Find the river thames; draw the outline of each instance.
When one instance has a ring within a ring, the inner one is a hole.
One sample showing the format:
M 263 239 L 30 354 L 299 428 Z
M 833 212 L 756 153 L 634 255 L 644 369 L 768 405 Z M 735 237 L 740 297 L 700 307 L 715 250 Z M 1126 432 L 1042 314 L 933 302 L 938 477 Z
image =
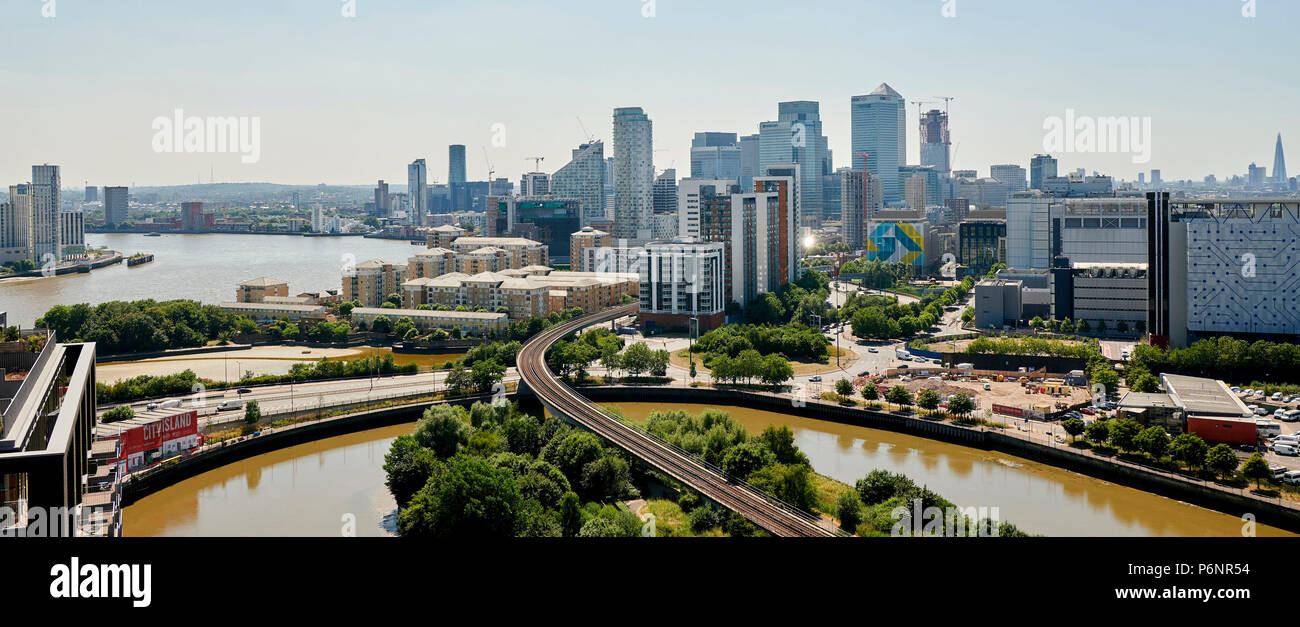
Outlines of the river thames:
M 290 294 L 341 288 L 343 265 L 374 259 L 403 263 L 422 248 L 403 240 L 370 239 L 361 237 L 306 237 L 287 235 L 171 234 L 151 238 L 141 234 L 86 234 L 87 246 L 105 246 L 129 256 L 136 252 L 154 253 L 156 261 L 129 269 L 124 263 L 85 273 L 48 278 L 0 280 L 0 311 L 8 311 L 9 325 L 29 326 L 54 305 L 95 304 L 116 300 L 137 300 L 149 298 L 157 300 L 191 299 L 210 305 L 234 300 L 237 283 L 265 276 L 288 281 Z

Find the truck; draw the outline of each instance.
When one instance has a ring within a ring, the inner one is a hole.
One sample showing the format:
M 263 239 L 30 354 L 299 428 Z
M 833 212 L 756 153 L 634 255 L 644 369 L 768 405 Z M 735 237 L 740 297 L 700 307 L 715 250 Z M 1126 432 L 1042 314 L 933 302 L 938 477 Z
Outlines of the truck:
M 960 363 L 956 366 L 958 370 L 974 370 L 974 363 Z
M 905 349 L 900 348 L 896 350 L 896 357 L 900 360 L 907 361 L 911 361 L 913 357 L 911 353 Z

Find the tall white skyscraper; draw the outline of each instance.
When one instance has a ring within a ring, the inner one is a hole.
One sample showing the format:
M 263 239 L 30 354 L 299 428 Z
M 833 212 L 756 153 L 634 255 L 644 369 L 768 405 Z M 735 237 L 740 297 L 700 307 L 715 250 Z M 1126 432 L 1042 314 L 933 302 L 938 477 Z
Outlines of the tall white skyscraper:
M 867 153 L 867 170 L 881 180 L 883 196 L 885 204 L 899 203 L 902 199 L 898 168 L 906 163 L 905 132 L 906 100 L 888 85 L 883 83 L 868 95 L 854 96 L 851 100 L 851 122 L 852 138 L 851 142 L 855 164 L 860 158 L 858 153 Z
M 427 187 L 427 167 L 425 159 L 418 159 L 408 166 L 408 202 L 410 209 L 409 221 L 412 225 L 423 226 L 426 218 L 428 198 Z
M 583 226 L 593 220 L 607 217 L 605 210 L 605 161 L 603 142 L 598 140 L 588 143 L 584 143 L 572 151 L 571 161 L 553 174 L 550 183 L 551 190 L 558 198 L 577 198 L 582 202 Z
M 757 171 L 762 172 L 771 166 L 783 163 L 799 163 L 801 179 L 798 183 L 802 214 L 821 216 L 823 212 L 822 185 L 822 176 L 830 173 L 827 140 L 823 134 L 819 111 L 819 103 L 810 101 L 779 102 L 778 121 L 760 123 L 759 166 Z
M 51 259 L 57 262 L 62 259 L 62 248 L 60 240 L 59 215 L 61 180 L 59 166 L 39 165 L 32 168 L 32 183 L 30 187 L 31 201 L 31 243 L 34 262 L 40 265 Z M 46 254 L 53 256 L 47 260 Z
M 613 117 L 614 185 L 615 198 L 614 213 L 614 237 L 644 242 L 653 238 L 653 188 L 655 176 L 653 161 L 653 124 L 641 107 L 616 108 Z

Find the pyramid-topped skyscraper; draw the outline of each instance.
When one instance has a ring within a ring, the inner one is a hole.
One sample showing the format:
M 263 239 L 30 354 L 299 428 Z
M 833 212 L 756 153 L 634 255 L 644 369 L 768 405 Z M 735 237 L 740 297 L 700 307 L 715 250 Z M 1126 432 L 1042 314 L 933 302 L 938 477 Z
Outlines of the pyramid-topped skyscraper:
M 1273 167 L 1273 184 L 1284 186 L 1288 184 L 1288 178 L 1285 163 L 1281 137 L 1279 132 L 1277 138 L 1275 152 L 1275 157 Z

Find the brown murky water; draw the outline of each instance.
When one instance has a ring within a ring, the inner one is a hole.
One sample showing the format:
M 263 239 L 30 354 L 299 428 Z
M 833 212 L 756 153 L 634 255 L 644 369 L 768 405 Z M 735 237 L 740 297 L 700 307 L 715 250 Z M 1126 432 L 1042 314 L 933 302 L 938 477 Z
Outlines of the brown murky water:
M 798 446 L 808 454 L 817 472 L 851 484 L 877 467 L 903 473 L 962 506 L 999 507 L 999 517 L 1031 532 L 1053 536 L 1241 536 L 1240 518 L 1001 453 L 972 449 L 912 436 L 738 407 L 724 407 L 753 434 L 772 424 L 788 424 L 794 431 Z M 383 458 L 393 439 L 414 429 L 409 423 L 328 439 L 255 457 L 195 477 L 151 495 L 125 509 L 124 528 L 129 536 L 341 536 L 345 514 L 355 515 L 357 536 L 392 535 L 395 505 L 384 484 Z M 630 418 L 643 420 L 654 410 L 678 408 L 697 413 L 708 406 L 665 403 L 622 403 L 617 406 Z M 1284 530 L 1258 525 L 1259 536 L 1295 536 Z
M 394 536 L 396 504 L 384 484 L 383 459 L 395 437 L 413 432 L 414 423 L 381 428 L 312 442 L 261 455 L 204 473 L 141 499 L 124 510 L 124 533 L 128 536 L 266 537 L 271 536 L 316 537 L 343 537 L 350 519 L 357 537 Z
M 771 424 L 786 424 L 794 431 L 797 445 L 807 454 L 817 472 L 851 485 L 876 468 L 903 473 L 960 506 L 998 507 L 1001 520 L 1013 522 L 1025 531 L 1052 536 L 1241 536 L 1242 522 L 1240 518 L 998 452 L 984 451 L 902 434 L 739 407 L 722 407 L 754 435 Z M 697 414 L 710 406 L 672 403 L 617 403 L 628 419 L 645 420 L 653 410 L 680 409 Z M 1258 536 L 1296 536 L 1284 530 L 1257 525 Z

